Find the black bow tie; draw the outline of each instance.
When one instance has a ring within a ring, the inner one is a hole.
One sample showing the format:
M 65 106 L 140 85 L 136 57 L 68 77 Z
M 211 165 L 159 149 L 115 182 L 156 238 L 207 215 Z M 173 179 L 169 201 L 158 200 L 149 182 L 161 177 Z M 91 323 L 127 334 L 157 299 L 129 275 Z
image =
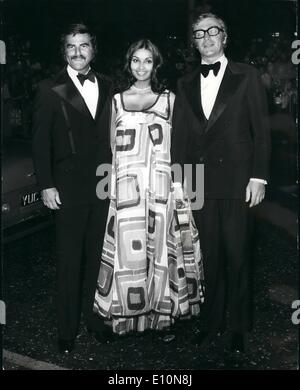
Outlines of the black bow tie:
M 95 81 L 95 75 L 93 71 L 91 69 L 86 75 L 78 73 L 77 77 L 79 80 L 81 84 L 82 86 L 86 80 L 89 80 L 94 83 Z
M 220 61 L 215 62 L 217 63 L 211 64 L 201 64 L 201 66 L 200 70 L 203 76 L 206 77 L 208 76 L 210 70 L 213 70 L 214 75 L 217 76 L 218 73 L 220 69 L 221 64 Z

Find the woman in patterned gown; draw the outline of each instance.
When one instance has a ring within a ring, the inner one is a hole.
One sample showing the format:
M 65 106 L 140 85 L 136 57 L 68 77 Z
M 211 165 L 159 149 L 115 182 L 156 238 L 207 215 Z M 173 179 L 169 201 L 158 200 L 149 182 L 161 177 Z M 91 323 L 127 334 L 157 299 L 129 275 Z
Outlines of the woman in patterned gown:
M 187 318 L 199 314 L 203 296 L 203 268 L 198 233 L 194 225 L 189 230 L 183 223 L 181 227 L 178 222 L 186 213 L 176 210 L 175 193 L 183 193 L 175 190 L 171 177 L 170 151 L 172 111 L 175 95 L 160 86 L 156 73 L 162 62 L 162 58 L 156 46 L 150 40 L 141 40 L 131 45 L 127 53 L 125 71 L 128 75 L 128 87 L 121 93 L 116 94 L 113 99 L 111 141 L 113 156 L 110 205 L 95 298 L 94 312 L 108 320 L 114 333 L 121 335 L 134 331 L 141 332 L 147 329 L 166 330 L 179 317 Z

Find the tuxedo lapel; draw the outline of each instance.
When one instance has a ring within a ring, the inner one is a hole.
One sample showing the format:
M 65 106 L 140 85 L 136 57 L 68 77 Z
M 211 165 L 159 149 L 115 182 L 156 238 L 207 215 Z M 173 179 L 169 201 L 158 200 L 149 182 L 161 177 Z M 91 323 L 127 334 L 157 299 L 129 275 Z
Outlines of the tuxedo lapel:
M 240 84 L 244 77 L 243 74 L 233 72 L 233 65 L 229 62 L 226 69 L 217 95 L 216 100 L 211 113 L 206 130 L 206 132 L 210 130 L 214 124 L 223 112 L 228 104 L 231 98 L 235 93 Z
M 97 79 L 98 83 L 99 93 L 97 108 L 96 113 L 95 120 L 97 120 L 101 114 L 108 96 L 109 90 L 109 89 L 108 85 L 100 75 L 96 74 Z
M 52 89 L 62 98 L 72 105 L 76 110 L 80 112 L 84 115 L 92 119 L 93 119 L 91 114 L 82 96 L 78 90 L 69 76 L 66 70 L 62 71 L 55 80 L 55 85 Z
M 204 127 L 207 121 L 203 112 L 201 100 L 201 87 L 200 82 L 201 84 L 200 70 L 196 69 L 194 73 L 191 77 L 186 83 L 185 90 L 187 98 L 187 99 L 195 114 L 198 119 Z

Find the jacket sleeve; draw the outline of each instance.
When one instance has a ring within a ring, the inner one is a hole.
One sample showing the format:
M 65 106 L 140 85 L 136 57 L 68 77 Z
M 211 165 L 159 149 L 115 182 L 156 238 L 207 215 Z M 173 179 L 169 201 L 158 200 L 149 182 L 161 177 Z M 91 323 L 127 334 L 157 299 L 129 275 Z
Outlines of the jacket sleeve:
M 188 131 L 186 114 L 185 109 L 184 95 L 181 84 L 181 80 L 179 80 L 177 86 L 177 93 L 175 99 L 173 111 L 172 124 L 171 151 L 172 174 L 174 182 L 183 181 L 184 165 L 186 161 L 186 153 L 188 138 Z M 178 165 L 176 169 L 175 164 L 179 164 L 181 171 L 181 177 L 178 176 Z
M 53 111 L 53 104 L 51 104 L 51 90 L 48 85 L 41 83 L 38 87 L 34 103 L 33 122 L 33 139 L 32 143 L 33 153 L 33 158 L 37 180 L 39 186 L 41 190 L 48 188 L 54 187 L 54 184 L 52 174 L 52 141 Z
M 250 75 L 249 79 L 247 97 L 251 123 L 252 133 L 254 144 L 254 156 L 252 173 L 251 177 L 256 178 L 263 179 L 268 181 L 269 175 L 270 149 L 270 125 L 267 101 L 266 93 L 258 71 L 253 67 L 251 67 Z

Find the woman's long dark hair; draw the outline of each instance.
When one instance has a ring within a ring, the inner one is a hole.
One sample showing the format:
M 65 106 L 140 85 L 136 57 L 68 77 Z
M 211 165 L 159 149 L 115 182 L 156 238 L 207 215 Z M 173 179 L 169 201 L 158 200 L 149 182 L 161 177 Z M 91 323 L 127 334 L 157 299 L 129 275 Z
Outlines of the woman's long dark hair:
M 133 55 L 136 51 L 140 49 L 144 49 L 148 50 L 152 53 L 153 59 L 153 68 L 151 76 L 151 87 L 153 92 L 160 93 L 166 88 L 163 83 L 159 81 L 157 74 L 158 69 L 162 66 L 163 62 L 162 56 L 158 48 L 148 39 L 142 39 L 130 45 L 126 54 L 124 70 L 124 74 L 117 87 L 118 91 L 123 91 L 129 89 L 130 87 L 136 80 L 131 71 L 131 63 Z

